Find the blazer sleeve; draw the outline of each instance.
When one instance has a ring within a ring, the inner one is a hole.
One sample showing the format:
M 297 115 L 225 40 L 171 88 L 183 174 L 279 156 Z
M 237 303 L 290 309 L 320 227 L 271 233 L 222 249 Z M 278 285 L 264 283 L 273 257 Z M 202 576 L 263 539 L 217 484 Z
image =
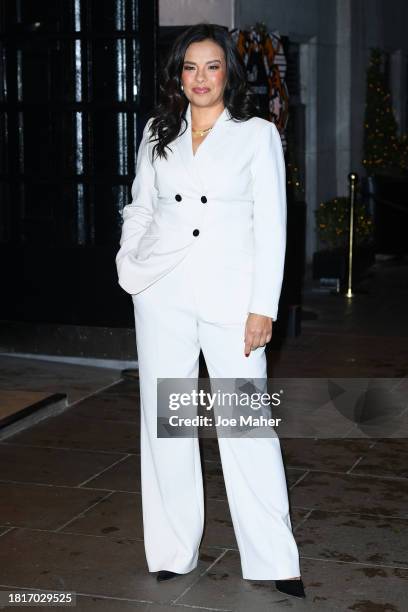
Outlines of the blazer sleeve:
M 268 122 L 261 125 L 256 144 L 256 152 L 253 158 L 251 169 L 253 181 L 253 198 L 254 202 L 253 215 L 254 241 L 254 274 L 249 312 L 269 316 L 275 321 L 277 318 L 279 301 L 283 279 L 286 245 L 287 210 L 286 193 L 286 173 L 284 156 L 280 134 L 274 123 Z
M 136 174 L 131 188 L 132 202 L 123 207 L 122 214 L 123 221 L 120 242 L 120 248 L 116 256 L 116 262 L 120 285 L 121 275 L 131 261 L 132 254 L 137 250 L 139 242 L 149 226 L 153 218 L 153 213 L 157 200 L 157 190 L 155 186 L 155 172 L 151 160 L 151 148 L 148 143 L 150 125 L 153 119 L 151 117 L 145 126 L 137 157 L 136 170 Z

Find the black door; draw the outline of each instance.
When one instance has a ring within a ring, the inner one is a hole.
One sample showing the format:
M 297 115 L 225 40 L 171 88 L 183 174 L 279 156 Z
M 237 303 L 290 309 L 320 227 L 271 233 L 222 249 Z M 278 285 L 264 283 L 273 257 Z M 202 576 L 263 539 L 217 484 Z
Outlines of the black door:
M 130 187 L 134 175 L 137 149 L 144 124 L 156 99 L 156 56 L 157 2 L 137 0 L 0 0 L 0 245 L 2 260 L 2 294 L 0 317 L 5 320 L 130 327 L 133 323 L 131 299 L 118 285 L 114 258 L 119 246 L 121 223 L 120 210 L 131 200 Z

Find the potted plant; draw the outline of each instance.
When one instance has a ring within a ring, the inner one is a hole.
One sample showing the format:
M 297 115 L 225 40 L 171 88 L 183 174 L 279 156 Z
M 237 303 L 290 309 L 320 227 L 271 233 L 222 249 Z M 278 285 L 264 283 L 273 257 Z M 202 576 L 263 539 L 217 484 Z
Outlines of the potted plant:
M 313 278 L 338 280 L 337 286 L 344 284 L 347 278 L 348 266 L 348 261 L 350 210 L 349 197 L 336 197 L 321 203 L 315 212 L 317 234 L 320 248 L 313 256 Z M 372 246 L 372 219 L 365 206 L 358 198 L 354 208 L 353 257 L 353 278 L 359 278 L 374 261 L 374 254 Z

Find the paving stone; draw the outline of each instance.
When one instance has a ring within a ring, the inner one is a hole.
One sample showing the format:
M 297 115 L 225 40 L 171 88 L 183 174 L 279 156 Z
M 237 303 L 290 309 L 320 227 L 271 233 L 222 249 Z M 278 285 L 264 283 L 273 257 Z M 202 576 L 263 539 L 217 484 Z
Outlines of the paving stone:
M 188 612 L 188 608 L 176 607 L 171 605 L 163 604 L 147 603 L 132 601 L 132 602 L 121 599 L 104 599 L 90 596 L 86 597 L 80 596 L 77 599 L 78 612 L 128 612 L 135 610 L 139 612 L 175 612 L 184 610 L 184 612 Z
M 100 491 L 93 491 L 77 488 L 22 484 L 6 483 L 0 483 L 0 497 L 2 501 L 0 508 L 0 524 L 7 526 L 14 526 L 53 530 L 58 528 L 74 517 L 102 499 L 107 493 Z
M 101 536 L 111 536 L 132 539 L 143 539 L 143 529 L 142 514 L 141 495 L 137 493 L 114 493 L 99 503 L 67 525 L 61 532 L 70 532 Z
M 88 487 L 113 490 L 117 491 L 140 492 L 141 488 L 140 477 L 140 455 L 135 454 L 127 457 L 121 461 L 94 478 L 88 481 L 86 485 Z
M 369 448 L 373 441 L 365 439 L 361 440 L 333 439 L 319 439 L 321 440 L 296 438 L 292 439 L 287 438 L 281 440 L 281 444 L 282 452 L 286 466 L 321 470 L 345 472 L 350 469 L 363 454 L 367 453 Z
M 69 409 L 69 415 L 74 416 L 106 421 L 121 421 L 139 424 L 140 420 L 139 398 L 135 397 L 128 398 L 117 395 L 108 395 L 98 394 L 82 401 L 76 404 Z
M 112 397 L 114 396 L 130 400 L 139 397 L 139 383 L 138 378 L 134 379 L 124 379 L 98 393 L 98 396 L 105 397 Z
M 4 534 L 10 530 L 10 527 L 6 526 L 0 526 L 0 537 Z
M 238 548 L 234 531 L 233 525 L 227 500 L 205 498 L 205 522 L 203 538 L 201 544 L 203 547 L 213 546 L 221 548 Z
M 408 493 L 408 481 L 395 481 L 390 479 L 376 478 L 354 475 L 342 475 L 326 472 L 309 472 L 302 480 L 291 489 L 291 502 L 296 506 L 326 510 L 352 512 L 360 514 L 368 513 L 378 515 L 402 517 L 408 517 L 406 501 Z
M 357 562 L 369 564 L 395 566 L 408 569 L 408 558 L 406 542 L 406 536 L 408 525 L 408 519 L 387 518 L 361 514 L 348 514 L 344 512 L 326 512 L 322 510 L 315 510 L 301 523 L 296 531 L 296 540 L 302 556 L 349 562 Z
M 2 584 L 28 588 L 64 590 L 103 596 L 120 597 L 159 603 L 169 603 L 175 598 L 181 595 L 207 567 L 217 559 L 219 551 L 208 549 L 202 551 L 197 568 L 179 579 L 163 584 L 157 582 L 155 573 L 148 573 L 143 542 L 122 538 L 113 538 L 20 529 L 16 529 L 2 536 L 0 550 L 0 566 L 2 570 Z
M 301 558 L 301 571 L 306 593 L 306 600 L 298 600 L 276 591 L 273 580 L 246 580 L 242 579 L 239 555 L 236 551 L 227 551 L 223 557 L 208 571 L 177 601 L 186 605 L 215 607 L 239 611 L 263 612 L 268 609 L 285 610 L 334 610 L 338 611 L 353 610 L 360 612 L 373 612 L 378 610 L 404 612 L 408 570 L 377 567 L 365 565 L 314 560 L 306 558 Z
M 402 478 L 408 478 L 408 439 L 391 439 L 377 441 L 374 447 L 367 450 L 362 459 L 355 467 L 352 471 L 353 474 L 364 474 L 376 476 L 388 476 Z
M 408 571 L 394 568 L 386 568 L 369 565 L 312 560 L 306 558 L 301 560 L 302 573 L 307 594 L 307 609 L 313 610 L 317 609 L 326 612 L 331 609 L 340 612 L 347 610 L 355 612 L 404 612 L 406 608 L 406 594 L 408 575 Z
M 120 454 L 96 452 L 89 452 L 84 450 L 70 451 L 59 449 L 24 446 L 8 443 L 0 443 L 0 480 L 45 484 L 76 486 L 112 465 L 124 456 Z
M 222 471 L 221 464 L 217 462 L 204 462 L 203 467 L 203 479 L 205 496 L 211 499 L 226 499 L 227 497 L 224 479 Z
M 131 453 L 140 451 L 139 430 L 139 425 L 126 422 L 101 421 L 101 420 L 78 417 L 68 412 L 41 422 L 27 430 L 17 434 L 9 439 L 18 444 L 28 444 L 36 446 L 47 446 L 77 449 L 89 449 L 113 452 Z
M 48 395 L 55 393 L 67 393 L 69 403 L 76 401 L 92 393 L 96 393 L 102 389 L 106 389 L 108 385 L 113 384 L 121 378 L 120 371 L 111 369 L 91 366 L 85 366 L 33 358 L 27 358 L 10 355 L 1 355 L 0 382 L 1 389 L 47 392 Z
M 78 612 L 130 612 L 134 610 L 138 612 L 169 612 L 182 611 L 181 607 L 176 607 L 166 604 L 160 604 L 141 602 L 116 598 L 107 598 L 97 597 L 93 595 L 80 595 L 76 594 L 76 605 L 72 609 Z M 16 606 L 4 608 L 0 605 L 0 609 L 11 610 L 18 612 L 26 612 L 29 606 Z M 12 590 L 13 593 L 23 593 L 24 589 L 7 589 L 0 586 L 0 591 Z M 33 609 L 40 610 L 52 610 L 57 607 L 39 607 L 37 606 Z M 40 591 L 30 591 L 38 593 Z

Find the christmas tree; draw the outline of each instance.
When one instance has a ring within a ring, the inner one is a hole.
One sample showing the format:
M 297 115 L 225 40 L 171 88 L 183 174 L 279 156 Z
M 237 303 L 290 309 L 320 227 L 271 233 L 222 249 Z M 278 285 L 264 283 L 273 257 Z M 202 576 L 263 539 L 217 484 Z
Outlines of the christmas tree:
M 368 175 L 393 172 L 402 166 L 401 161 L 401 144 L 398 137 L 397 125 L 392 106 L 391 95 L 386 84 L 383 66 L 383 53 L 380 49 L 376 48 L 371 51 L 370 63 L 367 73 L 367 87 L 364 126 L 364 156 L 363 163 Z

